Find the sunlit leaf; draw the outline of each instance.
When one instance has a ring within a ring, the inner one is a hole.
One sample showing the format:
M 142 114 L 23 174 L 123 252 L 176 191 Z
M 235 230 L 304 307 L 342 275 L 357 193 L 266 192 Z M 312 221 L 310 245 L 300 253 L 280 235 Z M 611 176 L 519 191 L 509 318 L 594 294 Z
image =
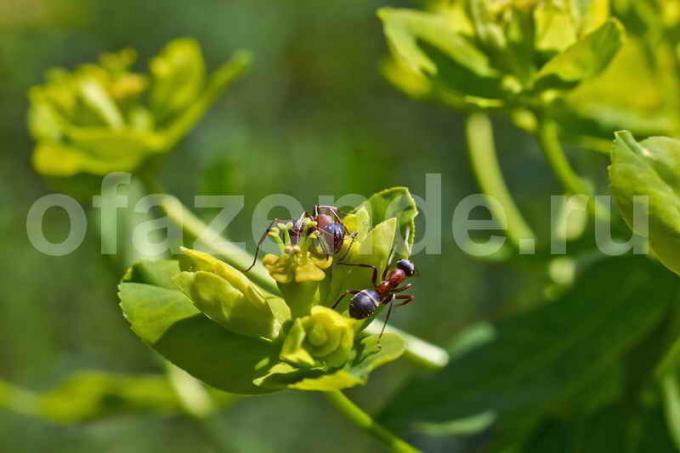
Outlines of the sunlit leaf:
M 225 329 L 202 314 L 181 291 L 160 286 L 180 272 L 177 262 L 142 263 L 133 267 L 121 284 L 119 288 L 122 309 L 134 332 L 149 345 L 171 362 L 197 378 L 217 388 L 236 393 L 263 393 L 269 390 L 255 386 L 252 381 L 266 372 L 267 368 L 278 357 L 278 347 L 267 341 L 235 334 Z

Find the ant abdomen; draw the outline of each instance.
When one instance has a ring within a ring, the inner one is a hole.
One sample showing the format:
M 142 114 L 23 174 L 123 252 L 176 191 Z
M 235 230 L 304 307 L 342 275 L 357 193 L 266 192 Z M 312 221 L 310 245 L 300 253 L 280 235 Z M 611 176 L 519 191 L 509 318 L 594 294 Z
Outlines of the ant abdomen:
M 338 252 L 342 246 L 344 241 L 345 235 L 345 230 L 342 224 L 338 223 L 330 223 L 320 228 L 322 235 L 321 239 L 325 241 L 329 250 L 334 254 Z
M 349 312 L 351 317 L 355 319 L 364 319 L 372 315 L 379 306 L 381 297 L 377 291 L 370 289 L 364 289 L 356 294 L 352 299 L 349 306 Z

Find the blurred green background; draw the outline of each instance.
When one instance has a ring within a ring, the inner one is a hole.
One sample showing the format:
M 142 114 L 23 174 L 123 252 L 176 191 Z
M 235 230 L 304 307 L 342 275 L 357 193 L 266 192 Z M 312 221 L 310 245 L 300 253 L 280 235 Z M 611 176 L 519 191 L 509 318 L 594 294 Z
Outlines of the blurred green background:
M 188 36 L 199 39 L 209 64 L 218 65 L 238 49 L 250 49 L 256 57 L 251 71 L 235 84 L 171 156 L 163 175 L 164 185 L 188 203 L 195 194 L 246 194 L 246 208 L 228 232 L 231 238 L 252 242 L 249 219 L 254 205 L 270 193 L 288 193 L 310 207 L 320 195 L 365 194 L 401 184 L 424 197 L 426 173 L 442 175 L 442 255 L 415 257 L 422 276 L 416 283 L 417 302 L 393 314 L 394 325 L 446 347 L 463 326 L 480 319 L 492 319 L 518 306 L 541 289 L 542 273 L 529 274 L 504 265 L 476 261 L 464 255 L 453 242 L 450 219 L 457 201 L 477 190 L 465 152 L 461 117 L 442 107 L 410 101 L 387 84 L 379 73 L 379 64 L 387 51 L 375 10 L 381 6 L 413 6 L 407 2 L 361 0 L 293 1 L 237 0 L 116 0 L 0 0 L 0 179 L 0 378 L 34 390 L 47 390 L 76 370 L 101 370 L 129 374 L 163 372 L 153 354 L 130 331 L 117 306 L 116 285 L 122 271 L 99 253 L 99 240 L 93 220 L 84 244 L 73 254 L 62 257 L 43 256 L 31 247 L 25 232 L 26 211 L 37 198 L 53 190 L 30 167 L 31 142 L 26 129 L 27 89 L 42 80 L 44 71 L 55 66 L 71 67 L 95 59 L 100 52 L 128 47 L 137 49 L 143 63 L 173 37 Z M 239 452 L 297 451 L 375 451 L 382 447 L 333 411 L 322 398 L 312 393 L 285 393 L 242 400 L 219 417 L 219 427 Z M 128 415 L 67 428 L 0 411 L 0 451 L 211 451 L 212 447 L 195 423 L 181 416 Z M 518 201 L 533 223 L 544 229 L 549 197 L 535 194 L 558 192 L 532 141 L 505 124 L 498 124 L 497 135 L 503 167 Z M 369 411 L 378 411 L 395 388 L 418 370 L 400 361 L 376 372 L 369 385 L 348 393 Z M 47 237 L 60 238 L 68 226 L 65 216 L 52 212 L 46 219 Z M 452 451 L 456 444 L 426 440 L 427 451 Z

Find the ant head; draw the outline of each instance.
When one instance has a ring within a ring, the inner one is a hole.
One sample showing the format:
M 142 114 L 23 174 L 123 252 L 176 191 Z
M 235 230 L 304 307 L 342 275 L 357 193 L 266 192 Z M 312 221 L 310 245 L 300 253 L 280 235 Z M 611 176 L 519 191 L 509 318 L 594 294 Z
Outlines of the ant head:
M 408 277 L 413 277 L 416 273 L 416 269 L 414 264 L 409 260 L 405 259 L 401 259 L 396 263 L 396 267 L 404 272 Z
M 334 221 L 332 217 L 326 214 L 318 214 L 315 220 L 317 223 L 318 228 L 322 228 L 326 226 L 334 223 Z

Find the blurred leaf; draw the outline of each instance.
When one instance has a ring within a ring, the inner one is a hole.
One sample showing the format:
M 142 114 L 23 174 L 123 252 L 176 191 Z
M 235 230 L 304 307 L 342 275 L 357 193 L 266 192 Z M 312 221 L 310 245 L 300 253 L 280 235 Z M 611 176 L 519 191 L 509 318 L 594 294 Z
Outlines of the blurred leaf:
M 182 408 L 172 387 L 164 376 L 119 376 L 96 372 L 83 372 L 70 377 L 56 388 L 41 396 L 41 410 L 47 418 L 60 423 L 73 423 L 92 420 L 125 413 L 156 411 L 162 413 L 174 413 L 181 412 Z
M 183 109 L 198 97 L 205 82 L 205 65 L 199 44 L 196 40 L 188 38 L 172 40 L 150 63 L 150 71 L 153 78 L 153 82 L 150 94 L 150 101 L 151 107 L 161 123 L 169 116 Z
M 667 426 L 676 448 L 680 451 L 680 383 L 677 371 L 674 373 L 670 373 L 666 376 L 662 378 L 661 387 Z
M 680 275 L 680 141 L 670 138 L 658 137 L 650 138 L 639 143 L 627 132 L 621 132 L 616 134 L 616 140 L 611 153 L 611 165 L 609 169 L 610 184 L 616 203 L 629 227 L 640 234 L 648 234 L 651 247 L 661 262 L 674 272 Z M 634 208 L 642 211 L 641 203 L 648 203 L 648 212 L 640 212 L 649 223 L 648 227 L 649 231 L 639 231 L 648 225 L 635 225 Z
M 123 375 L 94 371 L 81 371 L 73 374 L 55 387 L 43 393 L 37 393 L 0 381 L 0 407 L 25 415 L 61 424 L 70 424 L 93 421 L 115 416 L 152 413 L 163 414 L 172 414 L 185 413 L 186 405 L 177 394 L 177 390 L 165 375 Z M 219 405 L 223 406 L 235 401 L 236 396 L 213 390 L 210 394 Z
M 57 69 L 47 72 L 46 82 L 30 89 L 29 130 L 37 143 L 33 161 L 35 169 L 41 174 L 57 177 L 71 177 L 80 173 L 100 175 L 115 171 L 134 171 L 152 155 L 167 152 L 191 130 L 232 81 L 239 76 L 248 65 L 250 56 L 240 51 L 228 62 L 220 66 L 206 81 L 205 64 L 197 41 L 184 38 L 171 41 L 159 56 L 151 62 L 151 85 L 148 76 L 133 72 L 131 68 L 137 55 L 131 48 L 115 53 L 103 53 L 98 63 L 83 64 L 72 71 Z
M 266 372 L 267 368 L 278 357 L 278 347 L 270 342 L 254 338 L 237 335 L 221 327 L 203 315 L 181 291 L 161 286 L 180 273 L 177 262 L 155 262 L 148 262 L 133 266 L 119 287 L 121 307 L 134 332 L 149 345 L 171 362 L 196 377 L 215 387 L 234 393 L 255 394 L 270 391 L 255 386 L 252 381 Z
M 460 34 L 456 28 L 445 16 L 405 9 L 383 8 L 377 13 L 384 25 L 387 38 L 393 51 L 401 57 L 410 67 L 418 72 L 434 74 L 438 71 L 436 66 L 418 44 L 419 40 L 436 47 L 456 62 L 479 76 L 487 77 L 496 75 L 487 56 L 470 42 L 467 38 Z
M 550 418 L 537 427 L 531 438 L 520 450 L 528 453 L 554 451 L 569 453 L 596 453 L 608 451 L 671 453 L 677 451 L 673 445 L 668 432 L 665 428 L 661 411 L 656 407 L 642 407 L 633 412 L 623 405 L 611 405 L 589 415 L 567 418 Z
M 535 85 L 537 89 L 560 89 L 571 88 L 586 80 L 594 78 L 605 70 L 622 46 L 624 34 L 623 28 L 618 21 L 611 19 L 594 31 L 584 37 L 546 63 L 535 76 Z
M 599 76 L 580 85 L 563 99 L 563 105 L 559 105 L 559 122 L 569 135 L 594 135 L 604 138 L 607 142 L 615 131 L 625 129 L 641 135 L 672 135 L 678 124 L 677 98 L 669 94 L 667 87 L 677 86 L 678 82 L 671 61 L 664 48 L 658 48 L 652 65 L 648 51 L 639 40 L 627 39 L 621 49 L 606 70 Z M 570 127 L 565 127 L 565 122 L 575 120 L 568 118 L 573 115 L 595 123 L 597 129 L 589 130 L 590 126 L 583 121 L 577 122 Z M 634 89 L 634 95 L 625 96 L 621 93 Z
M 494 340 L 450 363 L 442 372 L 410 382 L 383 411 L 382 418 L 391 425 L 412 425 L 418 423 L 441 423 L 491 410 L 500 414 L 518 411 L 540 413 L 553 404 L 579 392 L 609 368 L 618 364 L 622 356 L 658 322 L 671 300 L 675 300 L 677 287 L 676 278 L 645 258 L 635 257 L 622 257 L 604 260 L 594 265 L 578 279 L 573 288 L 556 301 L 500 323 Z

